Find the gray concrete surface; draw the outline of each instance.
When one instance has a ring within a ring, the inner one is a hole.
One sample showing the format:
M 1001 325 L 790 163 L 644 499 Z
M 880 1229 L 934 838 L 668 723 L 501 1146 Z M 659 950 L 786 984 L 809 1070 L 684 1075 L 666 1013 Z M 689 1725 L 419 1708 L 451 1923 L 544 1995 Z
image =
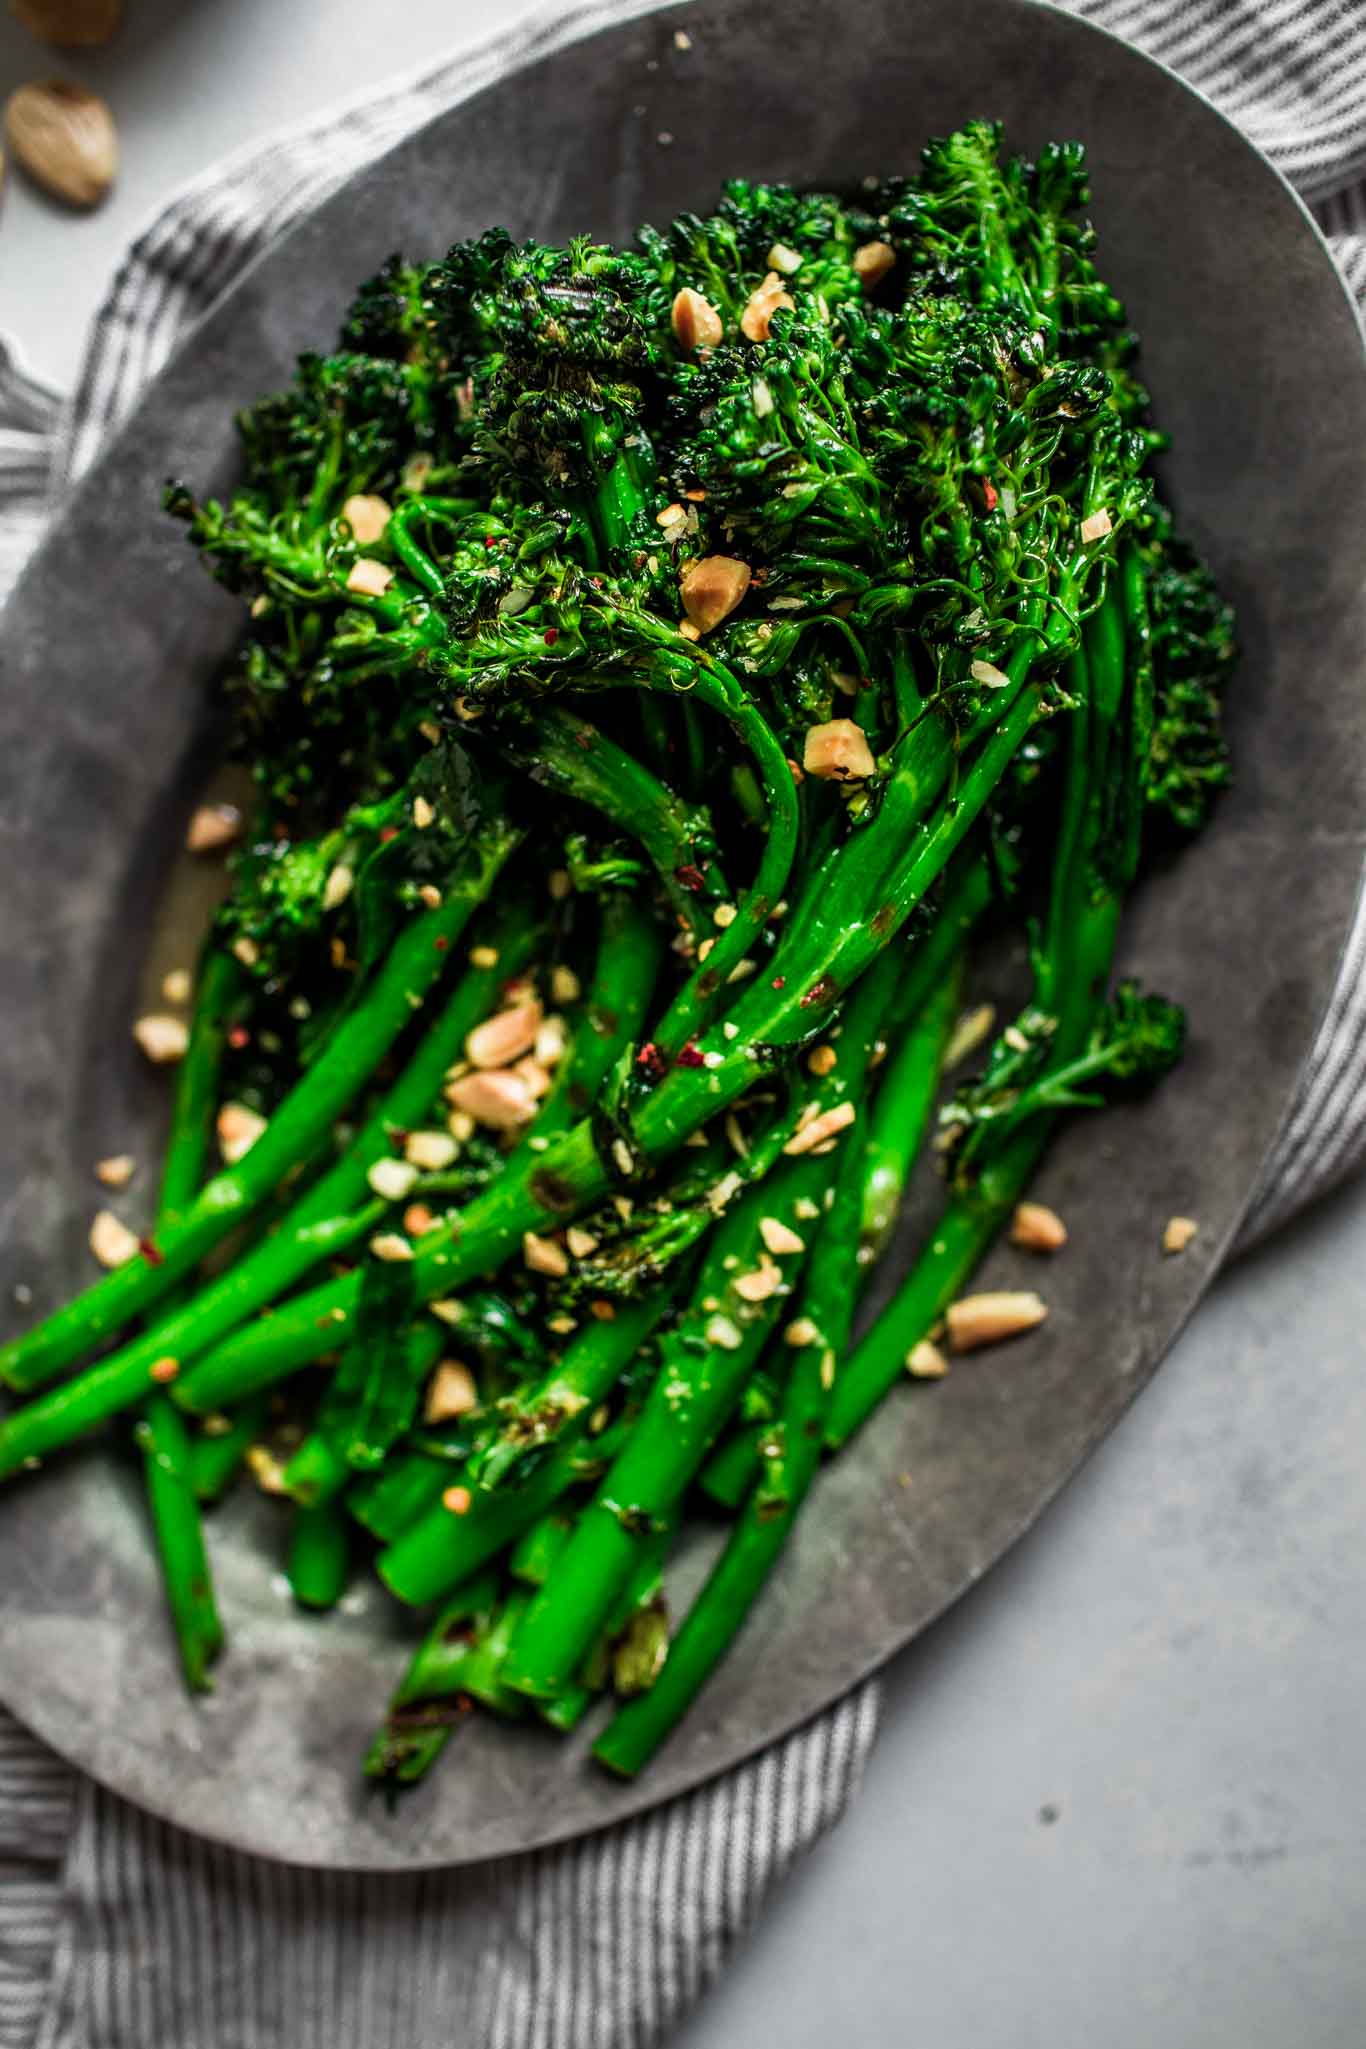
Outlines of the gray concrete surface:
M 682 2038 L 684 2049 L 750 2044 L 871 2049 L 917 2038 L 969 2049 L 1066 2049 L 1101 2038 L 1114 2049 L 1356 2049 L 1366 2037 L 1366 1775 L 1361 1768 L 1366 1662 L 1366 1389 L 1360 1361 L 1366 1317 L 1366 1187 L 1339 1194 L 1227 1277 L 1137 1408 L 1026 1544 L 888 1675 L 886 1722 L 860 1799 L 843 1825 L 788 1882 Z M 18 337 L 31 369 L 61 384 L 74 374 L 84 327 L 128 238 L 181 183 L 249 140 L 511 20 L 520 8 L 465 0 L 290 0 L 131 0 L 128 30 L 109 52 L 66 63 L 41 53 L 9 20 L 0 24 L 0 88 L 61 69 L 107 92 L 124 133 L 125 174 L 106 209 L 73 223 L 11 178 L 0 209 L 0 327 Z

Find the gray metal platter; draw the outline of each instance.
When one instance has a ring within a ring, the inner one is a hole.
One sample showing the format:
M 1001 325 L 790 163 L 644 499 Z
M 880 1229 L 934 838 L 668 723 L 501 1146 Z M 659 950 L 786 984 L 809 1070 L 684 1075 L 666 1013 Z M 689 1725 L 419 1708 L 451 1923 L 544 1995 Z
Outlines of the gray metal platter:
M 432 1781 L 392 1813 L 363 1791 L 357 1760 L 402 1656 L 405 1621 L 371 1588 L 323 1623 L 293 1612 L 278 1582 L 279 1526 L 269 1503 L 243 1501 L 217 1519 L 212 1540 L 232 1642 L 212 1700 L 192 1705 L 179 1687 L 132 1473 L 99 1448 L 7 1489 L 0 1500 L 0 1698 L 61 1752 L 127 1797 L 206 1836 L 298 1863 L 398 1871 L 522 1850 L 604 1824 L 697 1784 L 809 1717 L 925 1627 L 1012 1544 L 1127 1407 L 1198 1298 L 1244 1212 L 1325 1008 L 1357 890 L 1366 826 L 1365 366 L 1355 317 L 1310 220 L 1271 168 L 1211 108 L 1156 65 L 1074 18 L 1018 0 L 702 0 L 562 48 L 431 124 L 355 178 L 261 260 L 200 325 L 63 511 L 0 626 L 1 1301 L 14 1322 L 50 1307 L 87 1278 L 92 1160 L 116 1149 L 154 1156 L 165 1104 L 127 1035 L 160 885 L 203 769 L 207 687 L 235 632 L 235 613 L 158 510 L 160 481 L 172 471 L 212 488 L 232 473 L 232 408 L 286 378 L 295 352 L 329 337 L 351 289 L 394 247 L 426 256 L 496 220 L 523 234 L 628 236 L 636 222 L 707 203 L 730 173 L 835 185 L 912 166 L 923 139 L 978 114 L 1002 117 L 1017 148 L 1075 135 L 1088 143 L 1105 266 L 1145 337 L 1144 369 L 1174 440 L 1167 487 L 1238 607 L 1245 650 L 1231 717 L 1239 784 L 1198 846 L 1141 894 L 1125 927 L 1124 964 L 1189 1005 L 1192 1049 L 1181 1071 L 1145 1104 L 1066 1134 L 1040 1187 L 1072 1223 L 1073 1244 L 1047 1271 L 1048 1326 L 1012 1350 L 967 1361 L 934 1390 L 906 1386 L 863 1440 L 825 1475 L 772 1589 L 692 1716 L 641 1783 L 616 1785 L 571 1744 L 471 1717 Z M 1161 1223 L 1177 1210 L 1200 1219 L 1200 1236 L 1182 1259 L 1159 1256 Z M 989 1269 L 996 1283 L 1036 1284 L 1023 1254 L 1002 1248 Z

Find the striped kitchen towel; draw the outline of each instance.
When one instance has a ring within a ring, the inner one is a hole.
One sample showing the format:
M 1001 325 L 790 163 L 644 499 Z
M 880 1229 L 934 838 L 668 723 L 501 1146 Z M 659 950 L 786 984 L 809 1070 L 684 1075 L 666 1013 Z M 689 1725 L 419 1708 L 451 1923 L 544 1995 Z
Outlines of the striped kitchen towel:
M 700 1995 L 777 1878 L 839 1815 L 854 1789 L 877 1727 L 877 1687 L 871 1681 L 806 1728 L 723 1779 L 644 1817 L 578 1843 L 476 1869 L 381 1879 L 288 1869 L 205 1844 L 141 1813 L 68 1769 L 0 1711 L 0 2049 L 430 2049 L 455 2041 L 500 2049 L 645 2049 Z M 95 325 L 77 391 L 65 404 L 29 379 L 0 344 L 0 596 L 8 586 L 62 488 L 86 468 L 183 331 L 263 247 L 363 161 L 513 66 L 643 7 L 640 0 L 605 0 L 570 12 L 557 6 L 485 46 L 216 168 L 173 202 L 130 250 Z M 1189 78 L 1249 133 L 1312 203 L 1351 288 L 1366 300 L 1366 23 L 1360 0 L 1074 0 L 1074 11 L 1130 39 Z M 1360 1160 L 1366 1143 L 1366 918 L 1359 918 L 1336 993 L 1289 1123 L 1258 1192 L 1248 1231 L 1259 1236 Z

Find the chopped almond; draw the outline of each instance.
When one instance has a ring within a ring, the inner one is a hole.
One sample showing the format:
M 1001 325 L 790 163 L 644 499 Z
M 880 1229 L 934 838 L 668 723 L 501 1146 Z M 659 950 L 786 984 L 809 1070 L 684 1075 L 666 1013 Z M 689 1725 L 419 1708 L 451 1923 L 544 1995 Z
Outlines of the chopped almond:
M 558 964 L 552 968 L 550 978 L 550 992 L 555 1003 L 570 1004 L 577 1000 L 581 992 L 580 978 L 571 968 L 562 964 Z
M 240 1103 L 229 1101 L 222 1105 L 216 1118 L 216 1131 L 222 1156 L 229 1165 L 235 1164 L 244 1157 L 266 1129 L 267 1121 L 263 1116 Z
M 1177 1255 L 1183 1253 L 1198 1233 L 1199 1226 L 1196 1220 L 1183 1216 L 1173 1216 L 1168 1221 L 1164 1229 L 1162 1240 L 1162 1250 L 1169 1255 Z
M 946 1319 L 950 1346 L 957 1353 L 993 1344 L 1036 1327 L 1047 1317 L 1047 1306 L 1036 1293 L 1029 1291 L 1001 1291 L 982 1293 L 962 1298 L 948 1307 Z
M 382 537 L 392 515 L 391 507 L 382 496 L 355 493 L 345 501 L 342 508 L 342 517 L 348 523 L 357 546 L 364 548 L 372 545 Z
M 373 1256 L 387 1263 L 410 1261 L 414 1256 L 412 1247 L 406 1237 L 396 1233 L 380 1233 L 371 1239 L 369 1248 Z
M 580 1259 L 586 1258 L 597 1249 L 600 1241 L 593 1233 L 578 1225 L 571 1225 L 565 1234 L 569 1251 L 574 1258 Z
M 794 1348 L 803 1348 L 815 1342 L 819 1336 L 819 1329 L 810 1317 L 799 1317 L 791 1322 L 783 1332 L 783 1342 Z
M 534 1100 L 523 1079 L 507 1069 L 472 1072 L 449 1084 L 445 1094 L 457 1113 L 463 1112 L 477 1123 L 493 1130 L 510 1131 L 529 1120 L 535 1109 Z
M 722 319 L 716 308 L 701 294 L 692 288 L 684 287 L 676 294 L 671 307 L 671 327 L 681 348 L 690 352 L 701 347 L 714 347 L 722 341 L 724 331 Z
M 948 1373 L 948 1362 L 940 1348 L 927 1338 L 913 1346 L 906 1359 L 907 1370 L 914 1378 L 943 1378 Z
M 418 895 L 425 908 L 433 910 L 440 908 L 443 901 L 443 896 L 441 890 L 431 883 L 423 883 L 418 890 Z
M 442 1505 L 453 1515 L 463 1515 L 467 1513 L 472 1503 L 471 1491 L 463 1485 L 454 1485 L 444 1490 L 441 1497 Z
M 240 963 L 250 968 L 255 966 L 260 961 L 260 949 L 256 942 L 247 935 L 241 935 L 232 942 L 231 952 Z
M 274 1496 L 284 1496 L 287 1491 L 285 1483 L 283 1463 L 266 1445 L 256 1444 L 249 1447 L 245 1455 L 245 1462 L 262 1492 Z
M 821 779 L 844 781 L 863 780 L 875 773 L 876 764 L 862 728 L 853 720 L 840 718 L 810 727 L 805 735 L 802 765 L 806 773 Z
M 800 1155 L 813 1151 L 824 1143 L 833 1139 L 854 1121 L 856 1112 L 853 1103 L 846 1101 L 805 1119 L 783 1149 L 786 1155 Z
M 524 1265 L 531 1271 L 558 1278 L 569 1273 L 569 1258 L 565 1249 L 557 1240 L 529 1231 L 523 1234 L 522 1245 Z
M 1000 667 L 984 659 L 976 659 L 970 665 L 970 676 L 985 688 L 998 689 L 1009 687 L 1011 679 Z
M 473 1029 L 465 1040 L 465 1052 L 475 1067 L 482 1069 L 499 1069 L 507 1067 L 531 1050 L 543 1020 L 542 1006 L 538 1000 L 532 999 L 509 1007 Z
M 1101 508 L 1084 518 L 1080 524 L 1080 535 L 1082 542 L 1088 544 L 1106 537 L 1112 530 L 1112 520 L 1107 510 Z
M 742 1333 L 732 1319 L 722 1313 L 715 1313 L 709 1319 L 704 1333 L 709 1344 L 722 1350 L 737 1350 L 742 1342 Z
M 165 1000 L 172 1003 L 181 1004 L 187 1003 L 191 997 L 193 985 L 190 972 L 182 967 L 169 971 L 163 978 L 161 992 Z
M 210 803 L 198 807 L 191 816 L 185 838 L 185 850 L 193 854 L 201 854 L 222 849 L 235 841 L 242 829 L 242 814 L 236 806 L 226 803 Z
M 438 1424 L 468 1413 L 478 1405 L 478 1393 L 476 1383 L 469 1367 L 458 1360 L 444 1360 L 438 1364 L 429 1383 L 424 1404 L 424 1418 L 428 1423 Z
M 810 1072 L 819 1077 L 823 1077 L 832 1072 L 837 1063 L 837 1054 L 835 1048 L 828 1044 L 823 1043 L 814 1047 L 807 1057 L 807 1066 Z
M 417 1202 L 409 1204 L 404 1210 L 401 1221 L 404 1234 L 410 1238 L 420 1238 L 436 1228 L 437 1220 L 433 1212 L 426 1204 Z
M 440 1171 L 452 1165 L 457 1156 L 458 1148 L 456 1138 L 447 1132 L 431 1130 L 419 1130 L 408 1133 L 404 1143 L 404 1158 L 412 1166 L 423 1171 Z
M 467 1143 L 474 1133 L 476 1126 L 473 1116 L 462 1110 L 453 1110 L 447 1120 L 447 1129 L 458 1146 Z
M 139 1252 L 139 1240 L 137 1235 L 108 1209 L 97 1212 L 91 1224 L 88 1240 L 91 1251 L 102 1266 L 112 1270 L 126 1265 Z
M 468 958 L 471 965 L 480 970 L 491 970 L 498 965 L 499 953 L 496 948 L 486 945 L 476 945 L 469 950 Z
M 774 243 L 766 256 L 766 263 L 769 270 L 777 272 L 784 276 L 791 276 L 801 267 L 802 255 L 787 245 L 780 243 Z
M 756 1303 L 769 1299 L 782 1285 L 782 1271 L 771 1260 L 764 1258 L 758 1268 L 735 1276 L 731 1283 L 735 1293 L 747 1302 Z
M 881 279 L 895 266 L 895 252 L 891 245 L 881 240 L 874 240 L 860 246 L 855 252 L 852 261 L 854 270 L 859 277 L 865 291 L 871 291 Z
M 184 1057 L 189 1041 L 188 1027 L 183 1020 L 169 1015 L 151 1014 L 138 1019 L 133 1026 L 133 1036 L 144 1055 L 155 1064 L 167 1064 L 179 1061 Z
M 1025 1249 L 1042 1253 L 1051 1253 L 1062 1249 L 1068 1241 L 1067 1228 L 1059 1215 L 1046 1205 L 1030 1201 L 1019 1203 L 1014 1213 L 1010 1231 L 1011 1242 Z
M 995 1007 L 989 1003 L 983 1003 L 964 1013 L 957 1021 L 945 1047 L 942 1064 L 945 1072 L 954 1068 L 976 1051 L 989 1037 L 993 1028 L 996 1014 Z
M 419 795 L 414 800 L 412 810 L 414 824 L 418 830 L 426 830 L 434 823 L 436 815 L 434 807 L 426 797 Z
M 371 1164 L 367 1171 L 366 1178 L 371 1190 L 384 1201 L 402 1201 L 412 1192 L 418 1176 L 418 1168 L 407 1161 L 391 1157 L 382 1157 Z
M 94 1170 L 96 1178 L 104 1185 L 113 1189 L 121 1189 L 127 1186 L 136 1171 L 136 1161 L 132 1155 L 124 1154 L 105 1158 L 96 1163 Z
M 759 1228 L 760 1237 L 768 1251 L 776 1255 L 791 1255 L 805 1251 L 805 1241 L 785 1223 L 773 1216 L 765 1216 L 760 1219 Z
M 750 586 L 752 574 L 749 564 L 742 560 L 722 555 L 713 555 L 691 562 L 680 577 L 680 595 L 689 621 L 703 634 L 712 631 L 740 604 Z
M 394 572 L 384 564 L 370 558 L 360 557 L 353 563 L 346 580 L 346 589 L 352 593 L 377 597 L 382 596 L 392 581 Z
M 742 314 L 740 324 L 743 335 L 752 342 L 762 342 L 768 338 L 773 315 L 780 309 L 795 309 L 795 301 L 784 288 L 782 276 L 776 271 L 770 270 L 760 285 L 751 296 Z
M 562 1018 L 552 1015 L 544 1020 L 537 1033 L 533 1048 L 533 1058 L 544 1068 L 554 1067 L 563 1057 L 567 1044 L 566 1028 Z

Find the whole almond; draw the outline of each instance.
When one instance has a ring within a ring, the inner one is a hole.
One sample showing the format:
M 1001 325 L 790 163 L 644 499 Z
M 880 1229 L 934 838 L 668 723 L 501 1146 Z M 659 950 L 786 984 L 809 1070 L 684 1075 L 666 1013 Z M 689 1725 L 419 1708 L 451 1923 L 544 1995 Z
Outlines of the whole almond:
M 58 47 L 70 48 L 98 46 L 110 40 L 120 25 L 122 13 L 122 0 L 10 0 L 11 11 L 30 33 Z
M 15 159 L 44 190 L 73 207 L 87 210 L 99 204 L 111 186 L 118 168 L 118 144 L 112 116 L 105 102 L 85 89 L 61 80 L 19 86 L 10 96 L 5 109 L 5 134 Z

